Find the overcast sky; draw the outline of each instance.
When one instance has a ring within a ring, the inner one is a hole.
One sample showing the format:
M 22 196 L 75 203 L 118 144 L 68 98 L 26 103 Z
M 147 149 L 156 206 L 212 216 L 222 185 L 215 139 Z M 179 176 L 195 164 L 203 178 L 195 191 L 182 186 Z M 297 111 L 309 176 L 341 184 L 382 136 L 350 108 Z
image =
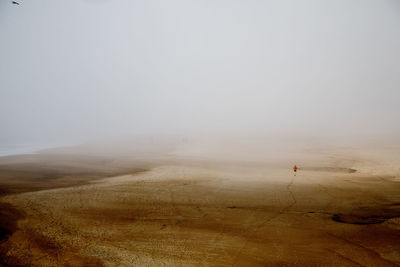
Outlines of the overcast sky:
M 94 138 L 142 133 L 224 133 L 229 132 L 252 133 L 277 133 L 315 135 L 368 135 L 400 133 L 400 0 L 273 1 L 261 0 L 169 0 L 149 1 L 117 0 L 20 0 L 21 5 L 12 5 L 10 1 L 0 0 L 0 143 L 51 140 L 84 141 Z

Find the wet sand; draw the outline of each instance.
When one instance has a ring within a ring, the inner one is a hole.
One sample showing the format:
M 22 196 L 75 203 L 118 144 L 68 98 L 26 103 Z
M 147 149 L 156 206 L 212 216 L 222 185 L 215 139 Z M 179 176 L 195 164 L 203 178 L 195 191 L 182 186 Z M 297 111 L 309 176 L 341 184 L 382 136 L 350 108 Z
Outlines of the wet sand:
M 349 161 L 348 154 L 336 151 L 304 152 L 313 155 L 300 165 L 300 172 L 294 177 L 290 163 L 281 159 L 279 164 L 272 162 L 204 159 L 174 155 L 163 157 L 103 157 L 44 154 L 1 158 L 0 163 L 0 180 L 3 191 L 0 208 L 2 241 L 0 251 L 3 265 L 48 266 L 301 266 L 394 266 L 400 265 L 400 181 L 395 158 L 390 164 L 391 170 L 385 162 L 354 157 Z

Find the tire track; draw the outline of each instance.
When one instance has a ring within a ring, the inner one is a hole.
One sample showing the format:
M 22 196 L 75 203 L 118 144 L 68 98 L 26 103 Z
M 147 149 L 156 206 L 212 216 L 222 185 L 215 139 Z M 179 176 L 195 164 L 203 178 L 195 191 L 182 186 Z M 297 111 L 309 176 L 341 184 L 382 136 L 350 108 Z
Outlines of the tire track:
M 292 200 L 292 202 L 284 208 L 280 210 L 274 215 L 265 220 L 253 228 L 251 231 L 255 233 L 259 231 L 259 229 L 269 223 L 283 214 L 287 213 L 293 206 L 297 204 L 297 200 L 291 188 L 293 186 L 294 182 L 296 176 L 293 176 L 290 181 L 286 186 L 286 190 L 289 194 Z M 239 250 L 236 254 L 233 261 L 232 266 L 236 266 L 238 259 L 242 253 L 243 249 L 247 246 L 248 242 L 247 238 L 244 244 Z M 245 229 L 248 231 L 250 227 L 249 227 Z

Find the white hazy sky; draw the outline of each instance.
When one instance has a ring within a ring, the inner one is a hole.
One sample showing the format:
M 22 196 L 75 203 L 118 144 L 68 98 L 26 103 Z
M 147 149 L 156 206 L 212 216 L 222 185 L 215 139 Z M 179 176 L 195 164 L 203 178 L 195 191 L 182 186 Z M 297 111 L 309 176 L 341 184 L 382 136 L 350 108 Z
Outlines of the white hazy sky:
M 20 0 L 21 6 L 13 5 L 9 1 L 0 0 L 0 143 L 49 140 L 84 141 L 94 138 L 142 133 L 275 133 L 314 135 L 374 135 L 400 133 L 400 0 L 307 0 L 303 1 L 231 0 L 148 0 L 144 1 L 124 0 Z

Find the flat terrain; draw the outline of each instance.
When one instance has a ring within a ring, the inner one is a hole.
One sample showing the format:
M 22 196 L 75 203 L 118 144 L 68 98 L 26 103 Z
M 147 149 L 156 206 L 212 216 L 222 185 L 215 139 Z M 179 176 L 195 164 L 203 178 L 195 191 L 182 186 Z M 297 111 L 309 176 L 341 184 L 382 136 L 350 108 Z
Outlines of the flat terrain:
M 300 163 L 300 172 L 294 177 L 290 163 L 280 158 L 280 163 L 263 161 L 213 160 L 187 157 L 180 154 L 162 158 L 141 157 L 107 158 L 89 156 L 40 154 L 27 156 L 5 157 L 0 160 L 0 183 L 2 190 L 0 209 L 2 242 L 0 248 L 2 265 L 48 266 L 305 266 L 400 266 L 400 183 L 397 160 L 391 153 L 381 153 L 378 160 L 363 150 L 363 158 L 332 150 L 323 152 L 302 152 L 313 156 Z

